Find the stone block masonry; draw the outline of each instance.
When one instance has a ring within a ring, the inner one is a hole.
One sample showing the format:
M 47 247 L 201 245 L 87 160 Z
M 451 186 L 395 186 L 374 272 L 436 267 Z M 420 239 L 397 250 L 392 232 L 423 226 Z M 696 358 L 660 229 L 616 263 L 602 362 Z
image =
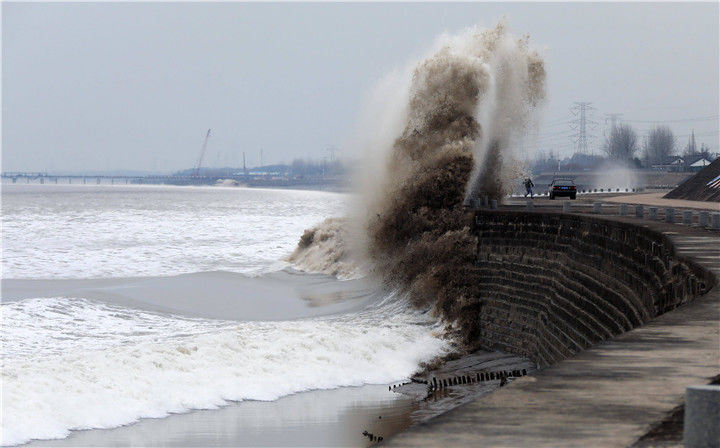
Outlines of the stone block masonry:
M 607 334 L 617 330 L 635 314 L 603 303 L 591 294 L 583 302 L 567 292 L 581 285 L 589 290 L 606 291 L 600 297 L 617 289 L 618 282 L 626 287 L 626 310 L 636 309 L 642 316 L 663 313 L 642 325 L 598 343 L 568 358 L 518 379 L 503 388 L 413 427 L 385 442 L 389 446 L 491 446 L 576 447 L 581 446 L 630 447 L 682 403 L 687 385 L 706 384 L 717 375 L 720 362 L 720 286 L 713 286 L 720 275 L 720 233 L 697 226 L 683 226 L 633 217 L 586 215 L 555 216 L 551 213 L 500 211 L 479 215 L 477 234 L 483 236 L 477 251 L 501 265 L 512 264 L 527 247 L 523 264 L 544 267 L 558 283 L 538 285 L 566 300 L 562 303 L 552 295 L 532 298 L 536 283 L 524 279 L 497 307 L 484 300 L 480 318 L 501 305 L 509 307 L 505 321 L 497 319 L 486 335 L 498 338 L 489 344 L 501 343 L 522 353 L 556 352 L 563 341 L 582 340 L 583 320 L 598 333 L 606 326 Z M 594 283 L 570 282 L 579 268 L 567 274 L 556 269 L 570 261 L 569 268 L 579 266 L 588 269 L 586 275 L 604 274 Z M 534 329 L 521 336 L 497 328 L 504 323 L 511 326 L 523 320 Z M 623 316 L 601 321 L 591 305 L 597 302 L 608 316 Z M 525 270 L 508 266 L 501 275 L 521 274 L 516 277 L 522 281 Z M 566 311 L 561 321 L 551 319 L 548 311 Z M 522 226 L 537 238 L 516 233 Z M 519 341 L 522 337 L 536 346 L 524 348 Z M 532 259 L 533 250 L 544 254 L 541 261 Z M 709 292 L 693 300 L 692 290 Z M 578 247 L 562 255 L 564 245 Z M 535 317 L 524 308 L 533 306 Z M 506 281 L 487 278 L 486 283 Z
M 709 272 L 675 253 L 673 246 L 665 235 L 643 227 L 594 217 L 556 213 L 535 213 L 481 210 L 477 213 L 474 231 L 478 238 L 477 258 L 482 286 L 482 292 L 479 321 L 479 344 L 483 349 L 510 352 L 530 358 L 540 367 L 554 364 L 600 342 L 644 324 L 654 317 L 676 308 L 710 289 L 716 280 Z

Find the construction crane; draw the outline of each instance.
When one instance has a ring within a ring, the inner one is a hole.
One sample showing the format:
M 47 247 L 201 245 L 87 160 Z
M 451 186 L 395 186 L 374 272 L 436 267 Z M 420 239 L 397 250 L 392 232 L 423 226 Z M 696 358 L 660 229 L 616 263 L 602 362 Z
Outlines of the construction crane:
M 207 143 L 212 129 L 208 129 L 202 147 L 200 156 L 195 171 L 194 176 L 197 177 L 199 176 L 199 172 L 202 164 L 203 159 L 205 155 L 207 147 Z

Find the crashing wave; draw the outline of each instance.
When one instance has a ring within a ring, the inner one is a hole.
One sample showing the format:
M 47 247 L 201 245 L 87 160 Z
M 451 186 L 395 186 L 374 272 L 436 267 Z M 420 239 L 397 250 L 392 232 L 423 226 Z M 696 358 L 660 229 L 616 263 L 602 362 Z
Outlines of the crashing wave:
M 0 426 L 0 446 L 15 445 L 34 439 L 65 438 L 73 430 L 117 427 L 145 418 L 158 418 L 195 409 L 213 409 L 243 400 L 272 400 L 301 391 L 385 383 L 412 375 L 417 366 L 449 351 L 450 341 L 437 337 L 437 323 L 425 314 L 409 309 L 406 303 L 390 294 L 381 301 L 358 313 L 289 321 L 237 322 L 191 318 L 148 312 L 71 298 L 30 299 L 0 305 L 3 320 L 1 374 L 3 399 Z
M 366 259 L 358 255 L 359 251 L 354 250 L 351 241 L 351 226 L 348 219 L 334 218 L 329 218 L 316 226 L 304 232 L 296 249 L 287 259 L 297 269 L 308 272 L 328 274 L 343 280 L 360 278 L 368 275 L 368 265 Z
M 472 309 L 480 306 L 475 261 L 476 237 L 471 234 L 472 214 L 463 204 L 471 197 L 488 196 L 499 200 L 512 191 L 513 182 L 522 171 L 514 153 L 533 117 L 533 112 L 545 95 L 545 72 L 543 59 L 529 44 L 529 36 L 518 38 L 508 33 L 503 22 L 492 29 L 472 28 L 457 36 L 444 36 L 435 52 L 416 66 L 407 89 L 406 108 L 388 105 L 391 110 L 403 110 L 402 129 L 386 152 L 384 174 L 372 192 L 366 192 L 367 212 L 364 221 L 367 254 L 373 270 L 381 274 L 387 284 L 410 292 L 410 298 L 418 306 L 430 306 L 449 322 L 460 326 L 467 342 L 475 338 L 477 313 Z M 358 260 L 349 254 L 342 228 L 348 221 L 334 220 L 332 225 L 322 225 L 305 233 L 296 252 L 313 259 L 313 266 L 331 271 L 341 262 Z M 327 256 L 325 263 L 316 258 Z

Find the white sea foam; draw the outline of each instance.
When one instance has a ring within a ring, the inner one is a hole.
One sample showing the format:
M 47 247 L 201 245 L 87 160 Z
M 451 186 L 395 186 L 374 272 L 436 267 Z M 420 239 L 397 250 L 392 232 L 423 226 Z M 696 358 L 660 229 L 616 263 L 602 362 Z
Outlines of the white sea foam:
M 80 299 L 56 298 L 31 299 L 2 305 L 2 445 L 14 445 L 34 439 L 63 438 L 73 429 L 106 428 L 127 424 L 144 417 L 161 417 L 194 409 L 210 409 L 238 400 L 271 400 L 300 391 L 396 381 L 410 375 L 420 363 L 449 350 L 449 342 L 438 337 L 441 329 L 426 315 L 409 309 L 403 301 L 390 296 L 382 303 L 355 314 L 285 322 L 233 322 L 183 318 L 99 304 Z
M 419 364 L 451 349 L 436 321 L 392 297 L 359 313 L 294 321 L 236 322 L 192 318 L 141 311 L 71 297 L 32 298 L 0 305 L 2 381 L 1 444 L 14 445 L 33 439 L 65 438 L 71 430 L 116 427 L 147 417 L 163 417 L 171 413 L 211 408 L 242 400 L 271 400 L 300 391 L 399 381 L 415 371 Z M 2 220 L 3 278 L 95 278 L 169 275 L 220 270 L 258 274 L 287 266 L 281 260 L 293 251 L 303 230 L 330 216 L 344 215 L 348 195 L 321 192 L 208 188 L 77 186 L 8 186 L 3 187 Z
M 186 273 L 221 270 L 254 274 L 282 268 L 278 262 L 293 251 L 303 230 L 329 217 L 344 214 L 348 195 L 314 191 L 268 190 L 237 188 L 215 188 L 144 186 L 2 185 L 2 278 L 96 278 L 175 275 Z

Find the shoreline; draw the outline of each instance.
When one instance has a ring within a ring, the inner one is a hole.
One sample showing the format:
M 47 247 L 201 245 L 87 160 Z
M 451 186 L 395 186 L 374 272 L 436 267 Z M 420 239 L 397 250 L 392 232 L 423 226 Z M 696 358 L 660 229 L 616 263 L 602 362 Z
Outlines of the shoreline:
M 146 446 L 368 446 L 373 443 L 361 433 L 365 432 L 395 434 L 411 426 L 410 416 L 417 406 L 413 399 L 387 391 L 387 385 L 367 385 L 362 386 L 301 392 L 282 397 L 274 401 L 254 401 L 232 402 L 218 409 L 193 410 L 160 418 L 142 418 L 128 425 L 105 429 L 73 430 L 65 439 L 34 440 L 20 446 L 26 447 L 115 446 L 141 445 Z
M 482 383 L 457 385 L 423 398 L 425 388 L 407 387 L 392 388 L 392 384 L 370 384 L 323 390 L 319 389 L 290 394 L 273 401 L 253 401 L 231 402 L 217 409 L 197 409 L 156 418 L 142 418 L 130 424 L 111 428 L 72 430 L 67 437 L 60 439 L 33 440 L 17 446 L 27 447 L 116 446 L 128 445 L 160 446 L 371 446 L 478 398 L 492 393 L 501 387 L 501 380 L 495 380 Z M 532 367 L 529 360 L 501 352 L 476 352 L 445 363 L 443 367 L 433 370 L 421 370 L 417 377 L 453 376 L 476 370 L 509 370 Z
M 370 446 L 381 437 L 385 439 L 472 400 L 495 391 L 501 385 L 499 381 L 453 387 L 426 396 L 424 385 L 418 390 L 411 387 L 390 388 L 393 384 L 370 384 L 297 392 L 269 402 L 249 400 L 229 403 L 216 409 L 195 409 L 158 418 L 140 418 L 135 422 L 114 428 L 74 430 L 64 439 L 34 440 L 17 446 L 88 446 L 109 445 L 184 446 L 245 446 L 270 445 L 331 446 L 335 445 Z M 369 279 L 341 281 L 325 275 L 283 270 L 259 278 L 228 272 L 208 272 L 165 277 L 48 280 L 12 279 L 3 281 L 3 304 L 45 295 L 50 292 L 57 296 L 69 294 L 114 305 L 193 318 L 217 318 L 216 312 L 221 312 L 223 320 L 264 320 L 270 315 L 275 319 L 299 319 L 354 312 L 377 300 L 380 291 L 372 289 Z M 478 370 L 498 370 L 533 369 L 526 359 L 500 352 L 477 352 L 462 356 L 444 356 L 438 368 L 430 369 L 419 366 L 413 377 L 455 376 Z M 236 298 L 214 294 L 206 295 L 201 308 L 192 291 L 207 293 L 207 284 L 229 292 L 243 287 L 255 290 L 256 298 L 244 297 L 240 309 L 230 305 Z M 303 289 L 317 297 L 331 297 L 334 301 L 315 304 L 302 294 Z M 273 294 L 284 303 L 281 314 L 273 303 Z M 273 415 L 268 421 L 258 421 L 252 416 Z M 297 424 L 297 415 L 303 415 L 302 424 Z M 362 432 L 373 435 L 373 441 Z M 412 381 L 407 377 L 397 382 Z

